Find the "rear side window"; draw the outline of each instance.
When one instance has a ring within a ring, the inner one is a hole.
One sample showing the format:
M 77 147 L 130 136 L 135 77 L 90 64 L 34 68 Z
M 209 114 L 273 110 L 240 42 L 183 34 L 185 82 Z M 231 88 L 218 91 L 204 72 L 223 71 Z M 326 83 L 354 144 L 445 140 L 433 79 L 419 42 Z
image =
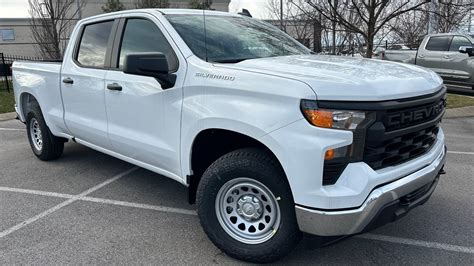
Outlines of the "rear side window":
M 120 49 L 119 62 L 119 68 L 122 69 L 125 59 L 126 54 L 141 53 L 149 53 L 156 52 L 163 53 L 166 57 L 168 61 L 168 66 L 171 72 L 178 70 L 178 60 L 172 48 L 159 28 L 151 21 L 144 19 L 128 19 L 125 28 Z
M 449 50 L 450 42 L 452 37 L 450 36 L 433 36 L 432 38 L 431 36 L 426 46 L 426 50 L 435 51 L 447 51 Z
M 466 38 L 462 36 L 454 36 L 450 46 L 450 51 L 459 51 L 459 48 L 462 46 L 472 46 L 472 43 Z
M 83 66 L 90 67 L 95 67 L 100 68 L 104 67 L 108 41 L 112 30 L 113 20 L 104 22 L 93 24 L 85 26 L 83 32 L 76 60 Z

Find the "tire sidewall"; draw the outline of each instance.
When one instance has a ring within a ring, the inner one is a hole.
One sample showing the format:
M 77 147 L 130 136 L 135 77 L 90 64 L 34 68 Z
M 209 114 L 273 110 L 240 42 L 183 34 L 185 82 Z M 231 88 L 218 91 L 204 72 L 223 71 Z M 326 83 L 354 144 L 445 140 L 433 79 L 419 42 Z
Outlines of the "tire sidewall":
M 275 246 L 285 241 L 299 230 L 296 223 L 296 217 L 294 207 L 294 203 L 290 189 L 282 170 L 268 165 L 260 165 L 261 167 L 254 167 L 257 162 L 252 162 L 247 159 L 239 159 L 231 162 L 228 167 L 222 168 L 212 166 L 204 173 L 203 178 L 205 182 L 201 182 L 197 193 L 204 193 L 204 197 L 198 197 L 198 213 L 203 227 L 211 239 L 217 246 L 225 251 L 232 256 L 234 253 L 238 254 L 259 253 L 263 256 L 273 254 L 265 254 L 280 247 Z M 268 240 L 259 244 L 245 244 L 235 239 L 226 232 L 217 218 L 217 214 L 215 209 L 216 199 L 219 191 L 228 181 L 240 177 L 244 177 L 256 180 L 266 186 L 277 200 L 280 211 L 280 222 L 279 227 L 274 235 Z
M 45 141 L 46 133 L 46 126 L 44 123 L 43 118 L 39 116 L 38 116 L 37 112 L 33 110 L 28 113 L 26 122 L 27 130 L 27 136 L 32 150 L 36 156 L 41 156 L 44 151 L 44 147 L 46 140 Z M 34 118 L 38 122 L 40 129 L 42 133 L 42 139 L 43 145 L 41 150 L 36 149 L 36 148 L 33 142 L 34 141 L 31 136 L 31 120 Z

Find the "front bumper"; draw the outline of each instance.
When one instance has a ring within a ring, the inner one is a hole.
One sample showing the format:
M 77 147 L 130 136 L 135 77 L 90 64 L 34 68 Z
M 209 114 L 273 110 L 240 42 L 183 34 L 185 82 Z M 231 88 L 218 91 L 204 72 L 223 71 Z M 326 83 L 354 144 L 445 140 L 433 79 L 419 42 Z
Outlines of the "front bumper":
M 446 151 L 444 148 L 436 159 L 429 165 L 411 174 L 390 183 L 375 188 L 360 207 L 340 210 L 326 210 L 314 209 L 296 205 L 296 214 L 299 227 L 301 231 L 312 234 L 322 236 L 339 236 L 357 234 L 388 222 L 390 222 L 402 216 L 411 209 L 427 201 L 433 192 L 436 186 L 445 162 Z

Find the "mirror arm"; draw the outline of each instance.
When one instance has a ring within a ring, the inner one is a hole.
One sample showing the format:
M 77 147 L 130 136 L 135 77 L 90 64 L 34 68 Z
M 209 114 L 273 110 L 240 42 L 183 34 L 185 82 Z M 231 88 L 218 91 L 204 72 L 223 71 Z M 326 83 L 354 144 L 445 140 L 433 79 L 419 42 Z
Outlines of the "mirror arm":
M 175 85 L 177 76 L 174 74 L 157 74 L 156 73 L 155 78 L 160 84 L 163 90 L 171 88 Z

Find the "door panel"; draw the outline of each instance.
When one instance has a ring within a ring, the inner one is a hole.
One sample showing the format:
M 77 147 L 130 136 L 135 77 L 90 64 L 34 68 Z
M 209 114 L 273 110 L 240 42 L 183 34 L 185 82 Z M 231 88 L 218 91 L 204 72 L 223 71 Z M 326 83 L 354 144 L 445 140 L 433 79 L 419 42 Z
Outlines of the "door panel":
M 474 73 L 474 57 L 469 57 L 469 55 L 465 54 L 459 52 L 459 46 L 474 46 L 466 37 L 462 36 L 454 36 L 450 46 L 449 50 L 444 57 L 444 62 L 445 68 L 449 70 L 448 74 L 444 78 L 445 80 L 450 81 L 466 83 L 471 85 L 474 83 L 473 79 Z
M 72 60 L 66 60 L 62 70 L 61 77 L 62 94 L 65 111 L 64 119 L 67 127 L 73 136 L 75 137 L 107 149 L 111 148 L 107 133 L 107 120 L 105 104 L 105 96 L 104 89 L 106 70 L 103 68 L 106 66 L 107 48 L 110 41 L 114 21 L 108 21 L 87 25 L 84 27 L 77 53 Z
M 429 68 L 433 70 L 442 76 L 447 74 L 450 72 L 446 68 L 444 64 L 444 57 L 448 51 L 452 36 L 432 36 L 428 41 L 424 49 L 420 49 L 417 56 L 416 63 L 418 65 Z
M 181 63 L 169 42 L 163 34 L 158 20 L 154 17 L 138 18 L 134 17 L 129 19 L 124 18 L 123 29 L 118 28 L 122 33 L 121 43 L 115 57 L 116 69 L 108 71 L 106 75 L 106 86 L 112 84 L 120 86 L 121 90 L 106 89 L 105 98 L 108 117 L 108 134 L 114 150 L 121 154 L 170 172 L 181 177 L 180 154 L 180 137 L 182 98 L 183 93 L 182 89 L 186 68 L 184 58 Z M 171 71 L 178 77 L 174 87 L 163 90 L 156 78 L 122 73 L 121 69 L 123 66 L 126 53 L 160 52 L 166 55 Z

